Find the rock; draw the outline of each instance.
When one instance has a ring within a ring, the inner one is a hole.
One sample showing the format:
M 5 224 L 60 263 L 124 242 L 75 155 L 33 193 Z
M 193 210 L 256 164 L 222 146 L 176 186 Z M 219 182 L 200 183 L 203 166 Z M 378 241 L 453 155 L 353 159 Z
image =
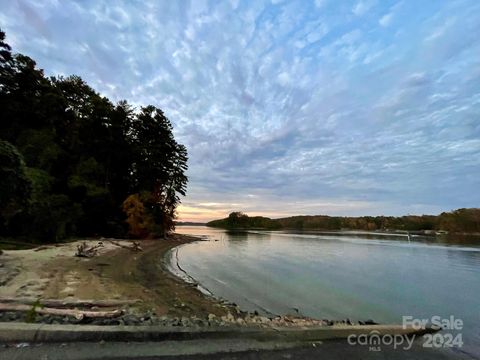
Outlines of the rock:
M 81 324 L 83 321 L 83 319 L 79 319 L 71 318 L 70 320 L 69 318 L 69 323 L 72 324 Z
M 366 326 L 367 325 L 378 325 L 378 323 L 377 323 L 371 319 L 369 319 L 364 322 Z
M 259 322 L 263 324 L 266 324 L 270 322 L 270 319 L 266 317 L 261 316 L 259 317 L 258 318 Z
M 104 325 L 120 325 L 120 321 L 115 319 L 105 319 L 104 321 Z
M 142 319 L 138 319 L 135 315 L 129 315 L 131 314 L 123 316 L 123 320 L 126 326 L 127 325 L 139 325 L 143 318 Z
M 205 327 L 209 325 L 209 323 L 202 320 L 198 320 L 195 322 L 196 326 L 201 327 Z
M 20 318 L 20 314 L 13 312 L 8 312 L 7 315 L 7 319 L 10 321 L 14 321 L 19 319 Z
M 181 325 L 186 327 L 191 325 L 191 323 L 189 319 L 185 317 L 182 317 L 181 320 Z
M 208 315 L 208 321 L 214 321 L 212 320 L 216 319 L 216 315 L 211 313 Z
M 53 318 L 48 316 L 43 317 L 41 320 L 40 318 L 40 322 L 48 324 L 52 324 L 53 322 Z

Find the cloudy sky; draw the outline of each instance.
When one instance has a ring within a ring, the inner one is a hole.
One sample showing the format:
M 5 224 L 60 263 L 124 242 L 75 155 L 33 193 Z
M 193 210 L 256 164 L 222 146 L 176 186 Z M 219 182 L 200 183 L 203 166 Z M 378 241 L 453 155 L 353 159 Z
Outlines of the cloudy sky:
M 214 1 L 126 1 L 0 0 L 0 24 L 14 50 L 32 56 L 47 74 L 79 74 L 98 91 L 115 101 L 125 99 L 136 105 L 153 104 L 163 109 L 174 125 L 175 135 L 189 150 L 189 191 L 179 212 L 182 220 L 205 220 L 222 217 L 232 210 L 275 217 L 297 214 L 359 215 L 436 213 L 461 207 L 479 207 L 480 203 L 480 6 L 479 0 L 393 1 L 384 0 Z

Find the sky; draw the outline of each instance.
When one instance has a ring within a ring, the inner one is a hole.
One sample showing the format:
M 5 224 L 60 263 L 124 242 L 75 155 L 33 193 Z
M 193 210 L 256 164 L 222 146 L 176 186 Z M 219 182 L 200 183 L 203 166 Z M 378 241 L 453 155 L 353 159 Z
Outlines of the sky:
M 222 217 L 235 210 L 274 217 L 304 214 L 355 215 L 434 214 L 458 208 L 480 206 L 480 6 L 479 0 L 393 1 L 386 0 L 212 1 L 128 1 L 0 0 L 0 25 L 14 51 L 32 56 L 47 75 L 79 75 L 99 92 L 114 101 L 125 99 L 136 106 L 151 104 L 161 108 L 173 123 L 175 136 L 189 150 L 188 193 L 179 209 L 180 220 L 204 221 Z

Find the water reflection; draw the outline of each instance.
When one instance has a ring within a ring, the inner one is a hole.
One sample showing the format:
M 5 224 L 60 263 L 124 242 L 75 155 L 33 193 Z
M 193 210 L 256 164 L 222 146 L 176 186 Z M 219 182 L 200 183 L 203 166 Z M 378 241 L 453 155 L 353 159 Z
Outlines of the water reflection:
M 410 243 L 405 236 L 387 236 L 378 234 L 298 232 L 226 232 L 219 229 L 179 227 L 177 231 L 194 235 L 203 234 L 213 241 L 193 243 L 182 247 L 177 251 L 182 268 L 216 295 L 232 301 L 249 310 L 262 310 L 269 313 L 292 313 L 295 307 L 304 315 L 325 318 L 350 318 L 359 320 L 372 318 L 380 322 L 400 322 L 403 315 L 426 318 L 436 315 L 447 317 L 451 315 L 463 319 L 468 333 L 464 336 L 471 342 L 478 345 L 480 329 L 480 247 L 470 239 L 455 240 L 450 237 L 413 237 Z

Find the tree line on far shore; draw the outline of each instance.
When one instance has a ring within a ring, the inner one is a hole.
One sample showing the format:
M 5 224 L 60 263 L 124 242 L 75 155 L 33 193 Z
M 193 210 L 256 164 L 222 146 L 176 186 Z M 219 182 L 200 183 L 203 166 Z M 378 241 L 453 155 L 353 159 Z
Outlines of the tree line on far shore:
M 12 53 L 10 46 L 5 41 L 5 33 L 0 33 L 0 237 L 36 241 L 52 242 L 75 236 L 108 236 L 141 238 L 163 236 L 173 229 L 176 208 L 186 191 L 187 149 L 175 140 L 170 121 L 159 108 L 150 105 L 136 109 L 123 100 L 115 104 L 95 91 L 78 76 L 58 77 L 46 77 L 33 60 L 25 55 Z
M 341 229 L 372 231 L 378 230 L 433 231 L 446 231 L 456 233 L 480 233 L 480 208 L 471 208 L 467 209 L 460 209 L 449 212 L 444 212 L 439 215 L 410 215 L 398 217 L 386 216 L 338 217 L 322 215 L 306 216 L 295 216 L 277 219 L 272 219 L 265 217 L 258 216 L 252 217 L 240 212 L 233 212 L 226 218 L 209 222 L 207 226 L 224 228 L 229 229 L 247 229 L 251 228 L 277 230 L 282 229 L 327 230 L 343 230 Z

